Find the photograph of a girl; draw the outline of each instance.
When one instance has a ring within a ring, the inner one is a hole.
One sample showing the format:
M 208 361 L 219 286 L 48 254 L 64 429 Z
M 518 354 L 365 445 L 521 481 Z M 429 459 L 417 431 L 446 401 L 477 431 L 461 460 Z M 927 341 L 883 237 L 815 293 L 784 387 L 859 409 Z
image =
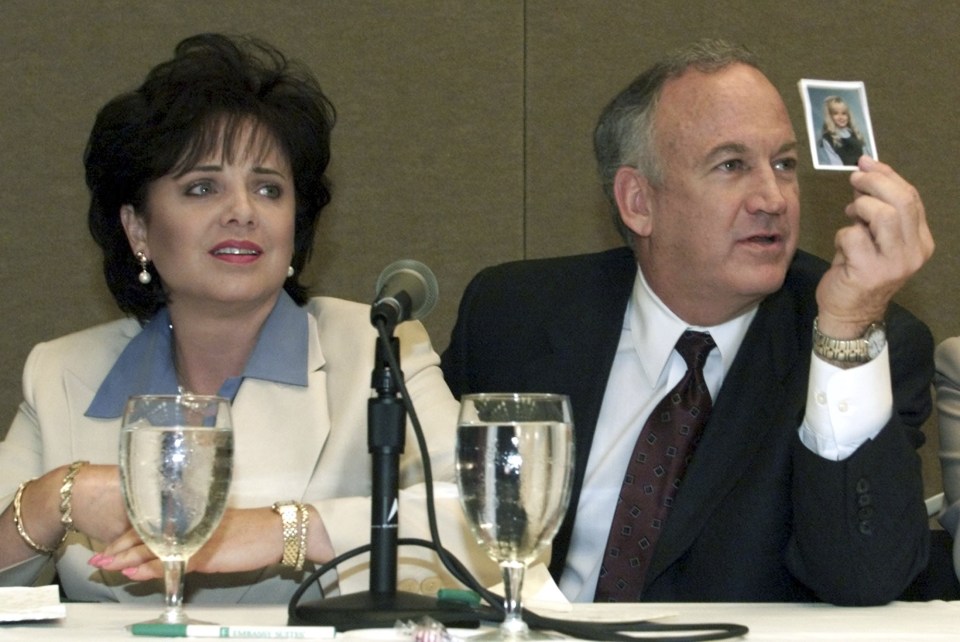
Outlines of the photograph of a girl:
M 877 160 L 876 146 L 873 137 L 864 84 L 859 81 L 831 81 L 802 79 L 799 84 L 803 102 L 812 158 L 815 168 L 833 170 L 855 170 L 861 155 L 867 155 Z
M 865 153 L 866 142 L 864 137 L 851 114 L 849 106 L 843 98 L 832 94 L 823 101 L 823 122 L 819 145 L 823 155 L 823 162 L 832 165 L 856 166 L 858 158 Z

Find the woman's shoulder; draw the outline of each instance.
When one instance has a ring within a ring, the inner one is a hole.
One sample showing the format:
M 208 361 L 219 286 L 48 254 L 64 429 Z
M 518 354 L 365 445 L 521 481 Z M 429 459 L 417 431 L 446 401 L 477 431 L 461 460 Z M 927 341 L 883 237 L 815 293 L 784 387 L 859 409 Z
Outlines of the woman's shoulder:
M 955 336 L 946 339 L 936 346 L 935 358 L 937 373 L 954 381 L 960 380 L 960 336 Z
M 305 307 L 308 314 L 315 320 L 317 332 L 322 336 L 330 337 L 332 336 L 344 339 L 351 338 L 362 340 L 374 339 L 377 335 L 370 319 L 370 304 L 340 298 L 324 296 L 310 298 Z M 408 321 L 398 325 L 395 330 L 396 334 L 402 341 L 413 342 L 429 342 L 425 329 L 419 321 Z
M 309 299 L 304 307 L 309 316 L 313 318 L 321 332 L 325 330 L 330 331 L 335 328 L 355 328 L 359 326 L 363 326 L 373 329 L 369 321 L 370 305 L 345 299 L 327 296 L 317 296 Z
M 104 323 L 39 343 L 31 351 L 29 360 L 35 362 L 41 360 L 51 363 L 66 365 L 74 363 L 94 363 L 100 359 L 108 360 L 112 363 L 123 348 L 141 329 L 140 323 L 131 318 L 124 318 Z

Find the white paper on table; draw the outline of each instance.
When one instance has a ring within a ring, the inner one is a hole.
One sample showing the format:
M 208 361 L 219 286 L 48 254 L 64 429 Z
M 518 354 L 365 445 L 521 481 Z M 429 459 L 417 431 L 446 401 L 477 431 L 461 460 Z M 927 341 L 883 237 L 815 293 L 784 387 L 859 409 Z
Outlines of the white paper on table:
M 537 563 L 526 570 L 522 592 L 522 605 L 535 612 L 548 616 L 572 612 L 572 606 L 553 579 L 546 565 Z M 578 611 L 585 614 L 585 618 L 576 618 L 594 621 L 651 620 L 669 619 L 676 616 L 678 612 L 655 607 L 645 609 L 640 617 L 635 613 L 616 611 L 610 608 L 612 604 L 599 604 L 578 604 Z M 503 584 L 501 583 L 488 589 L 503 597 Z M 654 605 L 644 605 L 650 607 Z
M 47 585 L 36 587 L 0 587 L 0 622 L 29 621 L 65 618 L 66 614 L 65 605 L 60 602 L 59 587 L 55 585 Z

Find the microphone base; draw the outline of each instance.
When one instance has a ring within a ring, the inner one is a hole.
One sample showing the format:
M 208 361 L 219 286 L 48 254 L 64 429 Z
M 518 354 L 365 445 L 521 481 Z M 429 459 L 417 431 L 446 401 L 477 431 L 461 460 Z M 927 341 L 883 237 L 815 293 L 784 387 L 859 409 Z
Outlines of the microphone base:
M 288 625 L 312 625 L 333 626 L 338 631 L 371 628 L 393 628 L 397 622 L 418 621 L 426 615 L 447 627 L 462 628 L 477 628 L 483 618 L 480 610 L 468 605 L 454 602 L 441 602 L 434 598 L 417 594 L 400 592 L 387 595 L 368 592 L 361 592 L 300 604 L 289 614 Z

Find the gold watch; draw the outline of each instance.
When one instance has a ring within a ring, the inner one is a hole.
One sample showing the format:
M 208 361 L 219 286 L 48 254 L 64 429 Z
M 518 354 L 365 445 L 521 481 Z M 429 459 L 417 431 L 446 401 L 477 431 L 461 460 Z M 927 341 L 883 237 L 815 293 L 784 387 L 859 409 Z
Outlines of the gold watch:
M 820 332 L 817 319 L 813 321 L 813 350 L 816 355 L 831 363 L 840 367 L 847 368 L 866 363 L 877 357 L 886 345 L 886 334 L 885 325 L 882 321 L 871 323 L 861 337 L 855 339 L 843 340 L 830 337 Z
M 298 569 L 303 567 L 300 560 L 302 544 L 300 534 L 302 527 L 300 521 L 300 505 L 294 501 L 275 502 L 271 508 L 280 516 L 282 524 L 283 546 L 283 552 L 280 564 Z

